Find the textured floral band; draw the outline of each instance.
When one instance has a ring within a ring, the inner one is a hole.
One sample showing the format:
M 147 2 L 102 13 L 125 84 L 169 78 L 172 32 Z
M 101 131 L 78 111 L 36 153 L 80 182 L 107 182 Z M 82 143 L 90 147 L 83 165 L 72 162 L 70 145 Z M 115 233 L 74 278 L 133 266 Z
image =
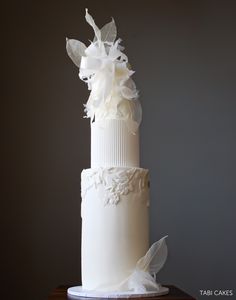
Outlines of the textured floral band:
M 117 204 L 121 199 L 121 195 L 128 195 L 130 192 L 135 193 L 140 193 L 148 189 L 149 181 L 148 170 L 139 168 L 117 168 L 113 167 L 109 168 L 103 168 L 99 167 L 101 168 L 87 169 L 83 170 L 81 174 L 81 195 L 82 199 L 85 199 L 85 196 L 88 190 L 92 188 L 96 188 L 100 186 L 104 188 L 105 193 L 103 201 L 104 201 L 104 205 Z M 149 201 L 145 204 L 149 207 Z

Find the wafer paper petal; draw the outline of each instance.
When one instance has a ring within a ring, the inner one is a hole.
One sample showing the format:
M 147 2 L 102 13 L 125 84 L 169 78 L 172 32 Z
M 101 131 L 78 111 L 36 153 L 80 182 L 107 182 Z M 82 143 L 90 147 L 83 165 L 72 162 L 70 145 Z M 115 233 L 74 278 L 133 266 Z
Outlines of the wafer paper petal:
M 74 63 L 77 67 L 80 67 L 81 57 L 85 55 L 85 53 L 86 45 L 79 41 L 74 39 L 70 39 L 66 38 L 66 49 L 69 56 Z
M 145 256 L 140 259 L 137 263 L 136 268 L 137 266 L 137 269 L 145 271 L 151 273 L 149 274 L 154 274 L 158 273 L 163 266 L 166 260 L 168 251 L 167 252 L 167 248 L 165 240 L 168 237 L 166 236 L 161 239 L 153 244 L 148 251 Z
M 117 34 L 116 24 L 115 23 L 113 17 L 112 20 L 110 23 L 108 23 L 101 28 L 101 40 L 105 42 L 112 43 L 115 41 Z
M 101 40 L 101 33 L 99 29 L 95 23 L 93 18 L 92 17 L 88 12 L 88 10 L 86 7 L 86 11 L 85 18 L 88 24 L 93 28 L 95 35 L 95 37 L 99 40 Z
M 153 277 L 147 272 L 142 271 L 138 270 L 135 270 L 130 277 L 128 283 L 128 289 L 134 292 L 139 293 L 143 293 L 149 291 L 157 291 L 159 288 L 159 286 Z

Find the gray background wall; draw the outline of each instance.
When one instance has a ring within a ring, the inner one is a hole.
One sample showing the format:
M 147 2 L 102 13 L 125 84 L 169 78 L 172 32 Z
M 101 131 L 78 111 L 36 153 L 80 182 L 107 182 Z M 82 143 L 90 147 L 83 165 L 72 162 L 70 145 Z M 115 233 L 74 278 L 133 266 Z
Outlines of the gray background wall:
M 85 42 L 94 36 L 84 19 L 84 10 L 87 6 L 100 27 L 114 16 L 127 54 L 136 73 L 134 78 L 140 91 L 143 110 L 143 122 L 141 128 L 141 158 L 142 166 L 151 170 L 151 242 L 168 233 L 169 258 L 165 267 L 157 277 L 162 282 L 176 285 L 199 298 L 199 289 L 233 289 L 236 296 L 235 248 L 236 144 L 235 134 L 236 124 L 236 90 L 235 86 L 236 72 L 236 1 L 150 1 L 76 1 L 10 1 L 2 6 L 2 80 L 3 86 L 2 107 L 3 117 L 2 154 L 3 196 L 1 200 L 1 261 L 1 271 L 3 278 L 1 285 L 1 293 L 6 292 L 5 299 L 46 299 L 49 292 L 59 284 L 76 284 L 80 277 L 80 174 L 82 169 L 90 166 L 89 121 L 82 118 L 84 105 L 88 96 L 87 88 L 77 77 L 78 72 L 65 53 L 65 37 L 77 38 Z

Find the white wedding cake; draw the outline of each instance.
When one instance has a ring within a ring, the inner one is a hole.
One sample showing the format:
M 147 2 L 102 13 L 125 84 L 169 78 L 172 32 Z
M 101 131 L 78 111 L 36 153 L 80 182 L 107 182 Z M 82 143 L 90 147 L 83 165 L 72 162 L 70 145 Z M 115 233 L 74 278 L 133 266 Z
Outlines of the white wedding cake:
M 140 168 L 139 161 L 139 127 L 141 120 L 141 108 L 136 87 L 131 77 L 133 73 L 129 64 L 127 56 L 122 52 L 123 48 L 120 44 L 121 40 L 116 38 L 116 27 L 113 19 L 101 29 L 97 27 L 93 19 L 86 10 L 85 18 L 92 27 L 95 33 L 94 41 L 87 47 L 80 41 L 68 39 L 66 46 L 68 54 L 72 60 L 80 68 L 79 77 L 86 82 L 91 93 L 85 107 L 86 116 L 91 119 L 91 168 L 83 170 L 81 176 L 81 190 L 82 202 L 81 206 L 82 226 L 82 287 L 69 288 L 68 293 L 74 295 L 107 297 L 111 296 L 134 295 L 150 295 L 167 293 L 167 289 L 156 283 L 155 277 L 157 272 L 162 268 L 167 256 L 167 249 L 164 237 L 149 248 L 149 175 L 147 169 Z

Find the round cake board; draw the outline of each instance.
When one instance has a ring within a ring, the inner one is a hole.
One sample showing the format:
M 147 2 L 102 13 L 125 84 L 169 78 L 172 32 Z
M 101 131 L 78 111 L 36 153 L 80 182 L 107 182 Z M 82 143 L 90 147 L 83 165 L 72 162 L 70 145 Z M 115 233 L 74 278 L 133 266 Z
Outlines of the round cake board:
M 77 297 L 98 298 L 128 298 L 147 297 L 160 296 L 165 295 L 169 293 L 169 288 L 160 286 L 159 291 L 149 291 L 142 293 L 137 293 L 128 291 L 126 292 L 116 291 L 118 292 L 102 292 L 85 290 L 82 286 L 75 286 L 67 289 L 68 296 L 69 295 Z

